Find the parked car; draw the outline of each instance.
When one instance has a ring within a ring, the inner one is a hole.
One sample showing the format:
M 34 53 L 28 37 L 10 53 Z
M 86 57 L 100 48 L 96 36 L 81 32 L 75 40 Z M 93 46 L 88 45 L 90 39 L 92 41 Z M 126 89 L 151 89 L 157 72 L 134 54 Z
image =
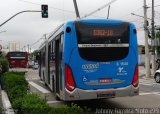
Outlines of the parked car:
M 34 61 L 29 61 L 28 64 L 28 68 L 33 68 L 34 64 Z
M 34 69 L 38 69 L 39 67 L 38 63 L 34 63 L 33 68 Z
M 154 76 L 155 81 L 158 83 L 160 83 L 160 69 L 156 70 L 156 72 Z

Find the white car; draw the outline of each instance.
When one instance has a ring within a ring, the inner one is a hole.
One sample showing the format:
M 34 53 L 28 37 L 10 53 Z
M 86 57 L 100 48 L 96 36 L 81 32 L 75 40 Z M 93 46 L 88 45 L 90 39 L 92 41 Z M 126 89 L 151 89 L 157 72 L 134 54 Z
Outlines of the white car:
M 39 67 L 38 63 L 34 63 L 33 68 L 34 69 L 38 69 Z
M 28 68 L 33 68 L 34 64 L 34 61 L 29 61 L 28 64 Z
M 154 76 L 155 81 L 158 83 L 160 83 L 160 69 L 156 70 L 156 72 Z

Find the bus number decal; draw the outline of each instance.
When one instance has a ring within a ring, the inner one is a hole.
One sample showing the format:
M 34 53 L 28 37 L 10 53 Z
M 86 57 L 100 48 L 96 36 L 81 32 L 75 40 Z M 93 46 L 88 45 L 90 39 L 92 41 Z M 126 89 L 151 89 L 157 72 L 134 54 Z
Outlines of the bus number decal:
M 123 76 L 121 75 L 126 76 L 128 74 L 126 70 L 125 71 L 124 67 L 118 67 L 117 71 L 118 70 L 117 76 L 118 75 L 120 75 Z
M 82 69 L 95 69 L 99 68 L 99 63 L 95 64 L 88 64 L 82 65 Z

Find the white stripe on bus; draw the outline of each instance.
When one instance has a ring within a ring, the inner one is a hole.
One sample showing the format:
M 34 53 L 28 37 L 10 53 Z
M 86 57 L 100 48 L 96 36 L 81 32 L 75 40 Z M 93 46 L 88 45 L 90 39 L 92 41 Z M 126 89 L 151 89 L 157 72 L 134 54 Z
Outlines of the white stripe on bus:
M 80 48 L 84 48 L 97 47 L 129 47 L 129 44 L 125 43 L 123 44 L 78 44 L 79 49 Z
M 9 57 L 12 59 L 25 59 L 25 57 Z

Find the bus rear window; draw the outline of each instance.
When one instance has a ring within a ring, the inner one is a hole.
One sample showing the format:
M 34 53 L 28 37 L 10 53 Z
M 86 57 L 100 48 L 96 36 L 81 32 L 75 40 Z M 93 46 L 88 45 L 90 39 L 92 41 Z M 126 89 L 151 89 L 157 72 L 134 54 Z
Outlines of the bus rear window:
M 24 52 L 10 52 L 9 55 L 10 58 L 13 59 L 25 59 L 26 56 Z
M 129 35 L 130 30 L 129 27 L 129 23 L 124 23 L 116 25 L 97 24 L 88 24 L 80 22 L 75 22 L 76 32 L 78 44 L 78 48 L 80 56 L 84 59 L 88 60 L 97 61 L 103 61 L 101 62 L 107 61 L 105 62 L 110 61 L 119 60 L 124 58 L 128 55 L 129 47 Z

